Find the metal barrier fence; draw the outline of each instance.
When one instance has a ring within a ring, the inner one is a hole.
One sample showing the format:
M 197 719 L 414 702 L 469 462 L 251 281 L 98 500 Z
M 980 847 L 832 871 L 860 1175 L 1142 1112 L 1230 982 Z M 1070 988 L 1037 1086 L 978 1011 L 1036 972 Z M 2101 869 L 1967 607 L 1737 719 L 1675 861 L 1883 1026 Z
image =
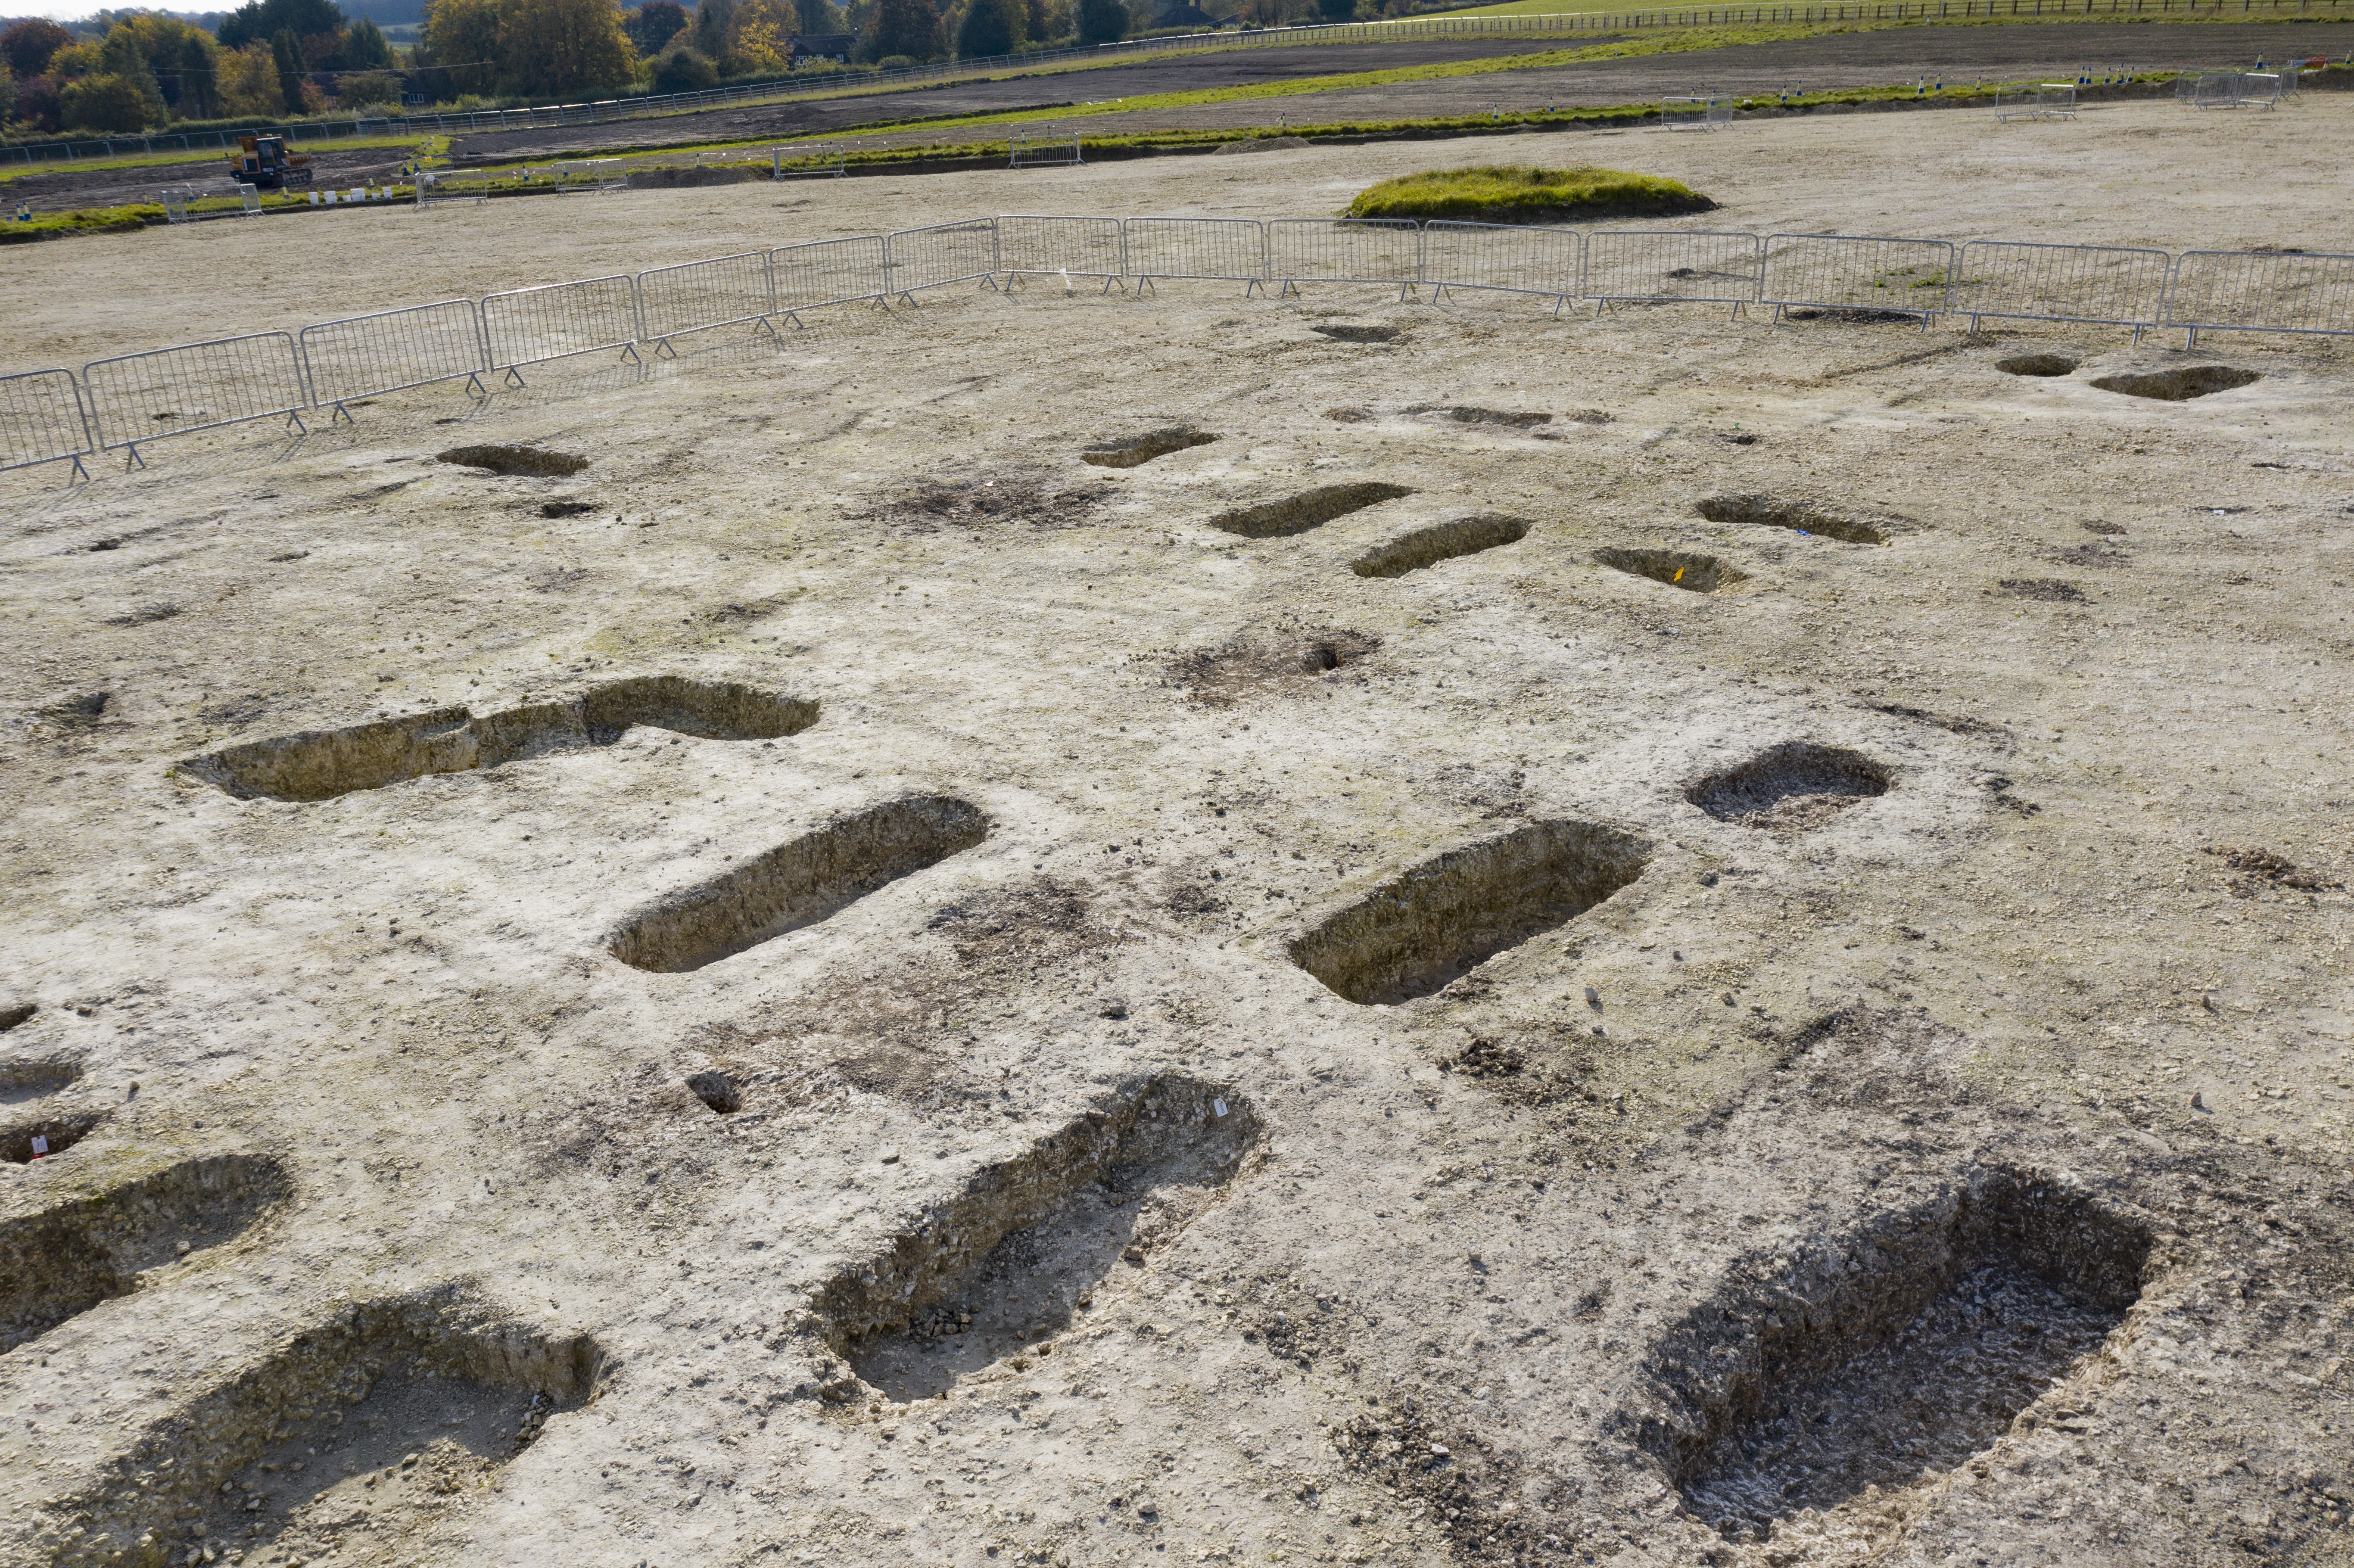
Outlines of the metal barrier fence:
M 1790 308 L 1920 314 L 1925 332 L 1932 316 L 1946 311 L 1955 248 L 1946 241 L 1864 237 L 1776 234 L 1766 237 L 1757 302 L 1776 306 L 1776 322 Z
M 639 334 L 634 282 L 627 274 L 492 294 L 481 301 L 481 317 L 490 369 L 504 369 L 509 385 L 524 385 L 520 366 L 602 351 L 620 350 L 627 359 L 639 360 L 635 345 Z
M 843 144 L 831 142 L 817 142 L 778 146 L 770 151 L 772 180 L 822 175 L 839 177 L 846 174 L 846 152 Z
M 2166 252 L 2152 249 L 1970 240 L 1962 249 L 1951 290 L 1951 310 L 1968 315 L 1972 334 L 1985 316 L 2127 325 L 2137 343 L 2144 329 L 2161 323 L 2170 260 Z
M 155 440 L 267 418 L 284 417 L 292 430 L 304 430 L 300 411 L 311 407 L 295 338 L 282 331 L 248 334 L 105 359 L 86 365 L 81 376 L 100 450 L 126 450 L 130 461 L 145 466 L 137 447 Z
M 1709 231 L 1602 230 L 1586 235 L 1581 294 L 1595 301 L 1598 313 L 1611 303 L 1715 302 L 1732 304 L 1736 316 L 1744 305 L 1758 302 L 1764 254 L 1761 239 L 1754 234 Z
M 472 300 L 455 300 L 305 326 L 299 334 L 298 347 L 314 407 L 332 408 L 336 416 L 349 419 L 348 405 L 355 400 L 463 377 L 472 392 L 485 394 L 479 374 L 489 367 L 479 309 Z
M 2354 255 L 2191 251 L 2175 260 L 2168 291 L 2163 324 L 2186 329 L 2186 349 L 2195 347 L 2200 332 L 2222 330 L 2322 335 L 2354 335 Z
M 168 223 L 175 225 L 214 217 L 260 216 L 261 210 L 257 187 L 240 183 L 230 191 L 207 190 L 192 187 L 164 191 L 163 197 Z M 222 199 L 233 196 L 239 199 L 238 209 L 206 212 L 196 210 L 196 204 L 207 199 Z
M 1556 316 L 1568 299 L 1578 295 L 1583 286 L 1585 250 L 1583 237 L 1572 230 L 1436 220 L 1425 226 L 1420 238 L 1419 278 L 1433 286 L 1433 302 L 1440 301 L 1447 289 L 1519 292 L 1554 298 Z
M 479 205 L 487 201 L 491 185 L 491 175 L 489 170 L 464 170 L 439 171 L 419 170 L 414 189 L 415 205 L 420 208 L 460 202 Z
M 1023 216 L 998 217 L 996 238 L 997 268 L 1014 279 L 1028 273 L 1102 278 L 1105 292 L 1128 274 L 1122 221 L 1114 217 Z
M 996 227 L 993 219 L 972 219 L 894 232 L 885 237 L 886 292 L 913 303 L 914 291 L 978 280 L 993 288 L 997 266 Z
M 1079 133 L 1070 129 L 1042 126 L 1020 127 L 1009 135 L 1010 168 L 1046 165 L 1076 166 L 1085 164 Z
M 776 313 L 775 291 L 768 251 L 752 252 L 654 270 L 637 275 L 638 329 L 640 340 L 654 344 L 660 355 L 674 355 L 670 341 L 673 336 L 754 322 L 759 331 L 774 334 L 768 318 Z
M 1246 297 L 1267 280 L 1267 252 L 1264 228 L 1257 220 L 1142 217 L 1123 219 L 1123 246 L 1130 276 L 1138 281 L 1140 293 L 1151 292 L 1156 280 L 1244 281 Z
M 2001 121 L 2025 120 L 2073 119 L 2076 113 L 2076 86 L 2075 82 L 2031 84 L 1997 90 L 1997 118 Z
M 867 301 L 884 302 L 890 291 L 886 237 L 876 235 L 801 244 L 776 249 L 769 253 L 775 313 L 801 325 L 795 312 L 828 305 Z
M 1731 124 L 1734 105 L 1729 97 L 1712 94 L 1699 94 L 1662 99 L 1660 116 L 1662 125 L 1671 131 L 1694 130 L 1712 131 L 1723 129 Z
M 1281 294 L 1296 293 L 1301 281 L 1397 284 L 1402 300 L 1422 281 L 1419 225 L 1409 219 L 1274 219 L 1266 223 L 1267 281 L 1281 282 Z
M 622 158 L 610 157 L 591 159 L 557 161 L 550 168 L 553 185 L 558 194 L 615 191 L 627 187 L 627 173 Z
M 72 465 L 69 479 L 90 479 L 81 456 L 95 450 L 80 383 L 69 370 L 57 369 L 0 376 L 0 471 L 69 460 Z
M 1161 278 L 1283 284 L 1326 281 L 1450 290 L 1496 291 L 1597 303 L 1766 303 L 1787 311 L 1967 316 L 1974 333 L 1984 317 L 2122 325 L 2182 327 L 2192 348 L 2200 332 L 2227 331 L 2354 336 L 2354 255 L 2203 251 L 1990 241 L 1657 229 L 1593 231 L 1472 223 L 1317 218 L 1272 220 L 1012 215 L 748 252 L 668 267 L 350 317 L 283 332 L 256 334 L 93 361 L 81 372 L 39 371 L 0 377 L 0 471 L 66 460 L 86 479 L 85 453 L 120 450 L 142 466 L 141 446 L 164 438 L 282 415 L 299 431 L 304 409 L 332 409 L 340 419 L 361 399 L 459 378 L 484 396 L 483 373 L 501 368 L 519 387 L 524 366 L 610 350 L 642 365 L 640 344 L 673 355 L 673 337 L 750 322 L 773 337 L 775 321 L 814 307 L 887 299 L 963 281 L 1044 273 L 1134 280 L 1143 294 Z

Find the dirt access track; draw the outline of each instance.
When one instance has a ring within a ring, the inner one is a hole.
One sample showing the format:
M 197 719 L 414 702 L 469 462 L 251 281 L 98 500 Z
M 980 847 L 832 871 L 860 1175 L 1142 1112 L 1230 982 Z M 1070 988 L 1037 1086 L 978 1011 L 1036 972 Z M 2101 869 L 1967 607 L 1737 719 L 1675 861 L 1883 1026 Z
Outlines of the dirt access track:
M 2354 356 L 2346 344 L 2220 337 L 2196 354 L 2115 328 L 1736 318 L 1714 304 L 1561 315 L 1533 298 L 1314 286 L 1289 299 L 1172 280 L 1146 298 L 1040 278 L 679 340 L 680 358 L 535 365 L 524 390 L 441 386 L 371 401 L 306 439 L 265 425 L 148 441 L 146 470 L 0 480 L 0 1561 L 14 1568 L 1083 1568 L 1372 1564 L 1384 1568 L 2339 1568 L 2354 1505 L 2354 847 L 2348 832 Z M 47 243 L 12 253 L 11 369 L 807 240 L 1024 210 L 1268 217 L 1330 211 L 1435 150 L 1391 143 L 1088 166 L 374 210 Z M 1761 121 L 1723 136 L 1622 130 L 1606 154 L 1712 195 L 1720 210 L 1649 226 L 2354 251 L 2354 207 L 2282 197 L 2340 175 L 2354 99 L 2335 93 L 2264 116 L 2122 103 L 2062 124 L 1953 113 Z M 1562 145 L 1533 134 L 1477 148 L 1525 162 Z
M 1365 119 L 1384 120 L 1475 114 L 1497 103 L 1509 111 L 1645 102 L 1702 90 L 1744 95 L 1881 86 L 1914 80 L 2074 79 L 2079 71 L 2173 70 L 2324 55 L 2338 58 L 2354 47 L 2354 23 L 1913 26 L 1323 92 L 1311 95 L 1089 117 L 1106 134 L 1172 128 L 1209 129 Z M 896 120 L 1004 112 L 1447 61 L 1544 52 L 1557 43 L 1532 39 L 1522 44 L 1428 42 L 1253 49 L 1182 55 L 1147 63 L 741 109 L 610 126 L 493 132 L 454 138 L 452 154 L 465 161 L 768 137 L 835 136 Z M 919 128 L 859 138 L 860 146 L 907 145 L 949 135 Z

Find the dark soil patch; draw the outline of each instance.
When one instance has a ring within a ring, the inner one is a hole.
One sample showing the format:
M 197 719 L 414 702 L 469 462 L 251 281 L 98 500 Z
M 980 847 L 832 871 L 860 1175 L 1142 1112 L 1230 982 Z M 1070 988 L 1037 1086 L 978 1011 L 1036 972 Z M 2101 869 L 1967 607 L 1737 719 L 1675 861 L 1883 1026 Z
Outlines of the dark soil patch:
M 578 473 L 590 464 L 587 458 L 536 448 L 507 445 L 480 445 L 451 449 L 437 454 L 439 461 L 482 470 L 504 476 L 545 478 L 567 477 Z
M 1018 523 L 1048 528 L 1068 527 L 1084 522 L 1117 492 L 1103 483 L 1052 491 L 1040 477 L 1012 475 L 991 479 L 926 483 L 883 503 L 868 514 L 877 520 L 911 524 L 922 532 L 947 526 L 979 528 Z
M 2095 377 L 2090 384 L 2097 388 L 2141 398 L 2178 402 L 2204 397 L 2247 386 L 2262 378 L 2261 372 L 2219 365 L 2209 365 L 2159 372 L 2128 373 Z
M 1642 1446 L 1665 1466 L 1691 1510 L 1731 1540 L 1759 1540 L 1801 1510 L 1825 1510 L 1872 1488 L 1906 1489 L 1956 1468 L 2003 1436 L 2015 1416 L 2096 1350 L 2138 1297 L 2150 1237 L 2077 1192 L 2009 1171 L 1981 1171 L 1966 1191 L 1879 1220 L 1842 1249 L 1849 1262 L 1766 1260 L 1668 1335 L 1650 1364 L 1666 1414 L 1640 1423 Z
M 182 612 L 177 604 L 163 603 L 139 609 L 122 615 L 107 619 L 104 624 L 113 627 L 125 628 L 154 623 L 175 618 Z
M 1409 487 L 1389 483 L 1367 482 L 1324 486 L 1278 500 L 1231 510 L 1210 518 L 1209 526 L 1247 538 L 1286 537 L 1309 531 L 1336 518 L 1388 501 L 1414 493 Z
M 2128 532 L 2125 525 L 2102 520 L 2085 521 L 2081 525 L 2084 530 L 2094 535 L 2105 536 L 2123 536 Z
M 853 813 L 715 877 L 669 895 L 629 916 L 606 940 L 606 949 L 620 961 L 649 972 L 673 973 L 697 969 L 829 917 L 873 891 L 982 842 L 991 829 L 987 816 L 963 800 L 943 796 L 914 796 Z
M 1713 593 L 1748 580 L 1750 577 L 1712 556 L 1668 550 L 1606 548 L 1594 552 L 1592 559 L 1606 568 L 1640 577 L 1691 592 Z
M 75 697 L 40 709 L 41 715 L 65 728 L 87 728 L 104 717 L 111 702 L 111 694 L 101 691 Z
M 1649 859 L 1649 844 L 1628 833 L 1575 820 L 1532 822 L 1500 836 L 1453 849 L 1383 881 L 1363 896 L 1323 916 L 1286 943 L 1288 957 L 1336 993 L 1359 1005 L 1391 1005 L 1437 991 L 1490 959 L 1586 912 L 1639 877 Z
M 1376 418 L 1374 412 L 1368 408 L 1353 407 L 1337 407 L 1324 411 L 1323 417 L 1337 422 L 1349 423 L 1370 422 Z
M 27 1022 L 38 1012 L 38 1003 L 22 1002 L 0 1006 L 0 1033 L 10 1031 Z
M 1716 820 L 1783 833 L 1805 832 L 1821 827 L 1838 814 L 1864 800 L 1884 795 L 1893 782 L 1886 768 L 1854 751 L 1802 741 L 1778 745 L 1735 767 L 1705 777 L 1686 789 L 1686 799 Z
M 689 1075 L 685 1080 L 686 1088 L 713 1111 L 723 1114 L 735 1113 L 742 1108 L 742 1096 L 738 1086 L 724 1072 L 707 1071 Z
M 2062 579 L 2042 578 L 2009 578 L 1999 580 L 1999 587 L 2011 596 L 2047 602 L 2086 603 L 2086 596 L 2077 585 Z
M 1527 429 L 1549 423 L 1553 416 L 1550 413 L 1500 410 L 1472 406 L 1444 406 L 1425 404 L 1412 406 L 1405 409 L 1405 413 L 1432 415 L 1462 424 L 1494 425 L 1516 429 Z
M 1819 321 L 1843 324 L 1903 324 L 1908 326 L 1918 326 L 1925 312 L 1908 312 L 1882 309 L 1842 307 L 1802 307 L 1785 310 L 1781 319 L 1802 322 Z
M 1207 444 L 1219 439 L 1214 434 L 1187 426 L 1174 426 L 1157 429 L 1130 439 L 1092 446 L 1081 453 L 1082 461 L 1091 465 L 1118 469 L 1134 468 L 1162 455 Z
M 2073 358 L 2056 354 L 2038 353 L 2006 357 L 1997 361 L 1996 369 L 2012 376 L 2036 377 L 2053 377 L 2068 376 L 2077 369 L 2080 362 Z
M 1381 647 L 1380 638 L 1344 628 L 1242 633 L 1219 649 L 1182 654 L 1168 666 L 1172 682 L 1183 687 L 1193 701 L 1208 707 L 1229 707 L 1259 692 L 1294 686 L 1347 668 L 1370 656 Z
M 2274 887 L 2313 892 L 2343 888 L 2343 883 L 2299 867 L 2276 853 L 2255 846 L 2210 846 L 2204 853 L 2222 858 L 2229 868 L 2239 874 L 2228 885 L 2234 896 L 2253 897 Z
M 879 1254 L 842 1273 L 821 1291 L 815 1304 L 832 1347 L 856 1372 L 822 1392 L 839 1404 L 871 1389 L 898 1403 L 944 1395 L 952 1385 L 1004 1361 L 1019 1372 L 1053 1355 L 1052 1338 L 1093 1309 L 1095 1294 L 1120 1266 L 1140 1266 L 1225 1192 L 1261 1135 L 1252 1106 L 1234 1091 L 1172 1075 L 1157 1078 L 1087 1113 L 1021 1155 L 975 1173 L 960 1194 L 937 1203 Z
M 1353 344 L 1387 344 L 1394 341 L 1404 334 L 1405 328 L 1375 325 L 1320 324 L 1312 327 L 1312 331 L 1332 340 Z
M 2054 549 L 2046 553 L 2046 558 L 2057 564 L 2100 569 L 2120 568 L 2130 565 L 2131 556 L 2109 540 L 2100 540 L 2093 543 Z
M 542 504 L 538 512 L 543 518 L 558 519 L 588 514 L 599 510 L 597 503 L 577 501 L 551 501 Z
M 1807 535 L 1818 535 L 1850 544 L 1886 546 L 1892 537 L 1886 529 L 1872 523 L 1843 515 L 1819 502 L 1808 499 L 1750 493 L 1705 498 L 1696 504 L 1701 514 L 1711 521 L 1778 526 Z
M 1497 514 L 1456 520 L 1418 529 L 1368 550 L 1351 563 L 1355 575 L 1367 577 L 1392 578 L 1454 558 L 1516 543 L 1527 535 L 1530 524 L 1523 519 Z

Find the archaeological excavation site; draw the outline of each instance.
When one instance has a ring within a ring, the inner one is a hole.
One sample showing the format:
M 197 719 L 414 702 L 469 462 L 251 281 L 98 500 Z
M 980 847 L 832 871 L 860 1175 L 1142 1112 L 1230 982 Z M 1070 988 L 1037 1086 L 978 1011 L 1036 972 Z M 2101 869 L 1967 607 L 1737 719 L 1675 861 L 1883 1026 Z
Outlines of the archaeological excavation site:
M 2212 252 L 2354 267 L 2354 95 L 2214 116 L 2158 96 L 2027 122 L 1979 111 L 1750 118 L 1687 136 L 1636 121 L 1446 141 L 1292 137 L 1246 158 L 1170 156 L 634 189 L 101 233 L 10 249 L 8 374 L 65 365 L 95 412 L 87 450 L 1 473 L 0 732 L 0 1563 L 35 1568 L 971 1568 L 1366 1563 L 1417 1568 L 2311 1568 L 2354 1563 L 2354 336 L 1988 306 L 1994 244 L 2158 258 L 2168 280 Z M 1599 163 L 1681 181 L 1712 209 L 1531 228 L 1576 274 L 1459 278 L 1462 234 L 1335 218 L 1376 181 L 1472 164 Z M 490 336 L 483 366 L 329 401 L 320 323 L 450 302 Z M 230 334 L 298 344 L 314 399 L 293 410 L 198 375 L 148 381 L 130 435 L 120 357 Z M 503 291 L 622 282 L 640 333 L 498 360 Z M 757 254 L 769 307 L 654 339 L 652 270 Z M 1639 298 L 1623 278 L 1637 242 L 1705 258 Z M 787 290 L 854 259 L 870 238 L 881 282 L 812 302 Z M 1876 295 L 1776 280 L 1803 254 Z M 1278 266 L 1314 230 L 1356 261 Z

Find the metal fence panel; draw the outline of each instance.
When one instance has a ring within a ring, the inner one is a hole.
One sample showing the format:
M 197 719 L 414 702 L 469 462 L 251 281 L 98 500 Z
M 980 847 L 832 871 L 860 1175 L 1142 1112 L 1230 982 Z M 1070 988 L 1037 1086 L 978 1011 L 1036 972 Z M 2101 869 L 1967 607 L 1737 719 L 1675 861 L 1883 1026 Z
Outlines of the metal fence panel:
M 285 417 L 301 429 L 300 411 L 310 406 L 296 344 L 292 334 L 281 331 L 233 337 L 101 360 L 84 366 L 83 380 L 100 450 L 129 449 L 135 459 L 137 445 L 153 440 L 270 417 Z
M 2190 100 L 2196 110 L 2237 109 L 2242 101 L 2243 79 L 2241 73 L 2235 71 L 2202 72 L 2194 81 Z
M 1149 286 L 1153 279 L 1184 279 L 1245 281 L 1254 288 L 1267 276 L 1265 231 L 1257 220 L 1204 218 L 1134 217 L 1122 220 L 1123 242 L 1129 273 Z
M 991 281 L 997 265 L 995 220 L 983 218 L 893 232 L 885 240 L 889 294 L 907 296 L 917 291 L 978 279 Z
M 458 300 L 318 323 L 302 328 L 297 340 L 315 405 L 343 409 L 349 401 L 460 377 L 477 378 L 486 367 L 480 317 L 473 301 Z
M 2200 330 L 2226 330 L 2354 336 L 2354 255 L 2190 251 L 2176 259 L 2165 305 L 2164 324 L 2188 329 L 2187 346 L 2194 346 Z
M 1420 227 L 1410 219 L 1277 219 L 1267 222 L 1267 277 L 1283 281 L 1285 292 L 1293 291 L 1299 281 L 1397 283 L 1402 296 L 1420 280 Z
M 1713 94 L 1698 94 L 1662 99 L 1660 116 L 1663 126 L 1672 131 L 1693 130 L 1706 131 L 1723 129 L 1731 122 L 1733 104 L 1729 98 Z
M 550 171 L 554 185 L 558 194 L 618 190 L 626 187 L 627 174 L 623 160 L 618 157 L 556 161 Z
M 1047 127 L 1022 127 L 1009 135 L 1009 167 L 1016 168 L 1045 164 L 1059 165 L 1083 165 L 1084 159 L 1080 138 L 1076 131 Z
M 1759 302 L 1775 305 L 1776 320 L 1787 307 L 1896 312 L 1921 315 L 1925 331 L 1930 315 L 1947 310 L 1955 247 L 1945 241 L 1870 237 L 1776 234 L 1766 238 Z
M 770 150 L 772 180 L 821 175 L 841 176 L 846 174 L 846 150 L 843 144 L 831 142 L 814 142 L 780 145 Z
M 87 478 L 80 456 L 94 450 L 80 383 L 69 371 L 58 369 L 0 376 L 0 471 L 70 459 L 75 471 Z
M 2154 249 L 1971 240 L 1963 247 L 1952 288 L 1952 310 L 1969 315 L 1973 332 L 1980 316 L 2111 323 L 2134 326 L 2137 333 L 2161 321 L 2169 260 L 2166 252 Z
M 1119 218 L 1015 215 L 996 218 L 998 268 L 1013 273 L 1061 273 L 1108 279 L 1125 276 L 1126 267 L 1121 222 Z
M 781 247 L 769 252 L 777 313 L 783 314 L 823 305 L 883 298 L 890 291 L 885 238 L 881 234 Z
M 514 370 L 515 366 L 604 350 L 622 349 L 633 356 L 638 332 L 633 279 L 620 275 L 495 293 L 481 300 L 481 316 L 490 368 Z
M 480 205 L 487 200 L 491 183 L 490 170 L 474 169 L 441 171 L 419 170 L 416 177 L 415 204 L 420 207 L 461 202 Z
M 1441 220 L 1425 225 L 1421 240 L 1421 278 L 1434 287 L 1434 301 L 1450 288 L 1526 292 L 1555 298 L 1557 302 L 1581 293 L 1584 265 L 1584 239 L 1577 232 L 1564 229 Z
M 1744 304 L 1756 301 L 1763 261 L 1763 245 L 1755 234 L 1715 231 L 1649 230 L 1619 231 L 1601 230 L 1585 235 L 1583 293 L 1601 305 L 1610 302 L 1686 302 Z
M 748 322 L 764 322 L 777 308 L 767 251 L 755 251 L 641 272 L 637 278 L 641 334 L 644 341 L 666 343 L 670 336 Z

